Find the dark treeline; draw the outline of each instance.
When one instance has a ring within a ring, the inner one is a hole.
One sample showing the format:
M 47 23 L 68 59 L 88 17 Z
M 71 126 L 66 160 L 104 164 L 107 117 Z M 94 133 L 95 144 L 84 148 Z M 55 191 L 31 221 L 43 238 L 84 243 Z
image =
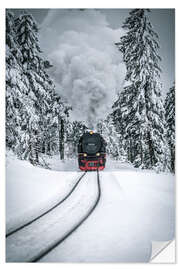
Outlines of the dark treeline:
M 133 9 L 122 26 L 127 31 L 115 45 L 122 55 L 127 69 L 124 88 L 119 93 L 116 101 L 112 106 L 112 110 L 106 119 L 102 119 L 97 125 L 97 129 L 104 137 L 107 142 L 107 152 L 110 157 L 122 161 L 128 161 L 137 167 L 145 169 L 154 169 L 158 171 L 175 171 L 175 84 L 170 88 L 164 103 L 161 92 L 160 75 L 161 71 L 159 63 L 161 59 L 158 53 L 159 45 L 158 36 L 148 18 L 149 9 Z M 31 15 L 24 13 L 16 19 L 11 11 L 7 11 L 6 18 L 6 144 L 21 159 L 27 159 L 33 164 L 45 165 L 42 160 L 42 154 L 51 155 L 59 154 L 61 160 L 76 156 L 78 139 L 87 128 L 84 124 L 78 121 L 71 122 L 68 117 L 72 109 L 55 91 L 55 86 L 48 73 L 48 69 L 52 67 L 51 63 L 43 57 L 38 38 L 38 28 L 37 24 Z

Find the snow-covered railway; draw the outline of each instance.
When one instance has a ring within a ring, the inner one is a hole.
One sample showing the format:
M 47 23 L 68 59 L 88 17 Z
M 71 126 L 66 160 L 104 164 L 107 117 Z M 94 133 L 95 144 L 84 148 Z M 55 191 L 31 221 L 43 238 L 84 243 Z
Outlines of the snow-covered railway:
M 86 173 L 86 172 L 82 174 L 76 182 L 72 188 L 63 199 L 60 199 L 57 203 L 47 210 L 40 215 L 31 220 L 24 224 L 16 228 L 14 228 L 11 230 L 6 234 L 6 238 L 15 233 L 28 226 L 42 217 L 47 214 L 54 209 L 64 202 L 72 193 L 75 189 Z
M 100 199 L 101 193 L 100 180 L 99 175 L 99 171 L 97 171 L 97 183 L 98 191 L 96 199 L 94 202 L 94 203 L 87 213 L 86 214 L 69 232 L 62 238 L 57 241 L 54 245 L 50 247 L 44 252 L 38 256 L 33 260 L 30 262 L 36 262 L 43 258 L 45 256 L 55 248 L 59 245 L 73 233 L 85 220 L 89 217 L 96 207 Z
M 37 262 L 65 240 L 89 217 L 98 204 L 101 194 L 99 172 L 90 172 L 83 174 L 66 198 L 57 205 L 50 209 L 45 213 L 20 229 L 8 236 L 6 242 L 6 262 Z

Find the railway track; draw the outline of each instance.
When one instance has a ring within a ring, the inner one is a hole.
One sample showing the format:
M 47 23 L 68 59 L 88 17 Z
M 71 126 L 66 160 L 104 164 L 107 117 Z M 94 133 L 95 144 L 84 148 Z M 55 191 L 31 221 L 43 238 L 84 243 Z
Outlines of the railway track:
M 73 233 L 85 220 L 89 217 L 96 207 L 100 199 L 101 193 L 100 180 L 99 173 L 97 170 L 97 175 L 96 179 L 97 185 L 96 189 L 97 189 L 96 195 L 95 199 L 93 203 L 88 209 L 84 216 L 83 216 L 75 223 L 71 227 L 63 236 L 61 235 L 58 239 L 58 237 L 49 243 L 45 243 L 47 244 L 43 246 L 43 248 L 37 250 L 34 255 L 30 256 L 31 257 L 26 260 L 23 259 L 19 261 L 32 262 L 37 262 L 39 261 L 50 252 L 59 245 Z M 19 232 L 23 229 L 34 222 L 35 221 L 41 217 L 46 215 L 56 208 L 60 204 L 63 202 L 72 194 L 74 195 L 73 190 L 74 192 L 76 188 L 80 182 L 84 177 L 87 173 L 85 172 L 80 178 L 69 193 L 68 194 L 62 201 L 57 204 L 37 218 L 30 222 L 29 221 L 26 225 L 20 226 L 24 228 L 17 228 L 19 229 L 10 234 L 15 234 L 13 235 L 14 237 L 19 230 Z M 15 259 L 18 263 L 18 258 L 17 260 Z M 22 235 L 20 238 L 22 239 Z M 16 247 L 13 248 L 16 249 Z
M 100 182 L 99 175 L 99 171 L 97 171 L 97 179 L 98 191 L 98 195 L 95 202 L 94 203 L 92 207 L 80 222 L 73 227 L 69 233 L 62 238 L 57 240 L 51 247 L 47 247 L 46 251 L 44 251 L 32 260 L 31 262 L 37 262 L 45 256 L 55 248 L 59 245 L 73 233 L 85 220 L 89 217 L 96 207 L 100 199 L 101 193 Z
M 76 182 L 72 188 L 64 198 L 57 202 L 57 203 L 47 210 L 40 215 L 31 220 L 24 224 L 13 230 L 12 230 L 6 234 L 6 238 L 15 233 L 28 226 L 39 219 L 44 216 L 57 207 L 65 201 L 73 192 L 83 178 L 85 176 L 86 172 L 81 175 L 81 176 Z

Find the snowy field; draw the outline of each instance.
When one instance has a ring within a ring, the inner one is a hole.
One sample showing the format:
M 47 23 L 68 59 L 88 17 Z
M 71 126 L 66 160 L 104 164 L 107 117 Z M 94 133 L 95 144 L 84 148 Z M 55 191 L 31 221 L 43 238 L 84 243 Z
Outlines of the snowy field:
M 151 171 L 135 169 L 129 164 L 107 161 L 106 169 L 100 173 L 101 197 L 99 203 L 94 211 L 88 219 L 72 234 L 62 243 L 40 260 L 43 262 L 148 262 L 151 257 L 151 241 L 166 241 L 174 238 L 175 215 L 175 194 L 174 190 L 175 186 L 175 180 L 173 175 L 165 173 L 157 174 Z M 63 198 L 77 181 L 78 177 L 82 174 L 77 167 L 77 162 L 71 160 L 66 163 L 60 163 L 56 157 L 48 161 L 52 170 L 45 169 L 34 167 L 27 162 L 18 160 L 14 157 L 12 153 L 8 153 L 7 159 L 6 188 L 6 210 L 7 232 L 8 232 L 37 216 L 57 202 L 58 198 Z M 9 239 L 9 250 L 7 250 L 7 261 L 23 261 L 23 257 L 19 258 L 18 249 L 22 243 L 26 241 L 27 253 L 31 256 L 35 251 L 30 241 L 34 238 L 39 242 L 39 247 L 43 243 L 44 247 L 52 239 L 58 237 L 60 233 L 83 215 L 83 211 L 87 209 L 93 202 L 96 195 L 96 182 L 93 177 L 93 173 L 89 172 L 86 178 L 79 187 L 61 207 L 50 219 L 41 220 L 44 232 L 37 235 L 37 227 L 29 228 L 28 235 L 22 234 L 16 244 L 16 238 Z M 59 221 L 59 226 L 62 230 L 54 229 L 52 234 L 50 230 L 51 226 L 58 226 Z M 71 164 L 72 171 L 68 171 Z

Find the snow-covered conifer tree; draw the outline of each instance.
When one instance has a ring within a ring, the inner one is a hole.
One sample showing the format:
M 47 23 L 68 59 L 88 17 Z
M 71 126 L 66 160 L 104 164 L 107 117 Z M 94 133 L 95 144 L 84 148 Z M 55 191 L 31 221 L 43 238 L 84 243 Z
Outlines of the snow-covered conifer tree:
M 66 140 L 67 146 L 66 155 L 69 157 L 73 157 L 77 156 L 77 151 L 78 143 L 80 138 L 87 129 L 88 129 L 84 123 L 80 121 L 74 121 L 72 122 L 68 122 L 67 125 L 67 136 Z
M 26 78 L 28 79 L 29 85 L 29 90 L 28 95 L 29 99 L 33 104 L 32 108 L 36 111 L 33 115 L 31 110 L 28 125 L 26 128 L 28 131 L 30 138 L 29 143 L 30 141 L 30 158 L 32 163 L 38 163 L 38 151 L 43 148 L 50 154 L 52 142 L 51 137 L 52 125 L 54 125 L 54 122 L 52 118 L 54 116 L 53 112 L 53 108 L 55 100 L 55 87 L 52 81 L 45 70 L 51 66 L 47 60 L 43 59 L 40 48 L 38 37 L 38 28 L 36 23 L 31 15 L 27 14 L 22 14 L 16 20 L 17 40 L 21 50 L 22 56 L 22 64 Z M 45 143 L 47 147 L 44 148 Z
M 129 154 L 129 160 L 139 167 L 146 168 L 153 168 L 158 166 L 161 170 L 165 170 L 165 154 L 166 150 L 165 131 L 165 120 L 163 103 L 161 96 L 160 71 L 159 62 L 161 59 L 158 53 L 159 46 L 158 41 L 158 35 L 154 30 L 148 16 L 149 9 L 135 9 L 130 12 L 130 16 L 124 22 L 123 27 L 126 31 L 126 34 L 120 38 L 120 42 L 116 43 L 116 44 L 123 55 L 123 59 L 126 65 L 127 70 L 126 77 L 126 84 L 118 100 L 114 105 L 114 112 L 116 120 L 116 125 L 123 126 L 122 130 L 128 144 Z
M 14 14 L 9 11 L 7 11 L 6 18 L 6 142 L 9 147 L 13 147 L 13 144 L 16 137 L 15 134 L 17 132 L 15 128 L 15 123 L 14 104 L 17 95 L 16 91 L 18 86 L 16 82 L 14 81 L 13 83 L 13 79 L 12 68 L 14 71 L 18 71 L 18 64 L 17 60 L 18 56 L 16 52 L 17 52 L 17 44 L 15 39 L 14 20 Z
M 29 152 L 29 158 L 32 163 L 38 163 L 38 140 L 41 136 L 40 122 L 44 124 L 44 121 L 42 119 L 45 107 L 47 107 L 47 94 L 45 86 L 45 75 L 42 71 L 43 67 L 43 61 L 40 56 L 40 49 L 37 36 L 38 31 L 37 26 L 32 16 L 27 14 L 23 14 L 18 17 L 15 21 L 16 32 L 17 36 L 17 41 L 21 51 L 22 56 L 21 63 L 24 73 L 24 80 L 28 81 L 28 89 L 27 96 L 29 104 L 27 111 L 28 114 L 27 119 L 27 124 L 25 128 L 25 132 L 29 135 L 28 148 L 26 145 L 26 149 L 27 155 Z
M 20 151 L 20 147 L 23 139 L 26 145 L 27 136 L 24 133 L 24 128 L 26 125 L 26 119 L 28 107 L 29 105 L 26 94 L 28 90 L 27 82 L 23 78 L 23 70 L 21 66 L 22 55 L 18 44 L 16 38 L 16 31 L 14 25 L 14 16 L 12 12 L 7 11 L 6 18 L 6 138 L 7 146 L 11 148 L 21 159 L 22 157 Z
M 125 151 L 124 149 L 123 140 L 121 134 L 117 132 L 113 122 L 113 118 L 112 117 L 110 113 L 105 120 L 99 122 L 97 126 L 98 132 L 102 135 L 105 140 L 107 144 L 106 149 L 108 155 L 112 158 L 118 160 L 123 161 L 127 160 L 127 156 Z
M 170 150 L 170 156 L 171 154 L 170 163 L 171 171 L 175 172 L 175 83 L 169 90 L 166 96 L 165 103 L 165 115 L 166 119 L 167 135 L 167 139 Z
M 28 159 L 34 164 L 39 163 L 39 159 L 38 152 L 41 152 L 51 154 L 57 148 L 55 143 L 55 136 L 61 128 L 57 119 L 63 119 L 63 127 L 64 125 L 64 119 L 67 118 L 69 107 L 65 105 L 59 96 L 55 92 L 55 87 L 46 70 L 52 66 L 47 60 L 42 57 L 38 39 L 38 28 L 36 23 L 31 15 L 24 14 L 15 19 L 12 13 L 7 12 L 6 21 L 6 43 L 7 47 L 6 52 L 6 108 L 6 115 L 7 143 L 20 158 L 24 159 Z M 58 142 L 59 145 L 64 143 Z M 64 137 L 65 130 L 62 135 Z

